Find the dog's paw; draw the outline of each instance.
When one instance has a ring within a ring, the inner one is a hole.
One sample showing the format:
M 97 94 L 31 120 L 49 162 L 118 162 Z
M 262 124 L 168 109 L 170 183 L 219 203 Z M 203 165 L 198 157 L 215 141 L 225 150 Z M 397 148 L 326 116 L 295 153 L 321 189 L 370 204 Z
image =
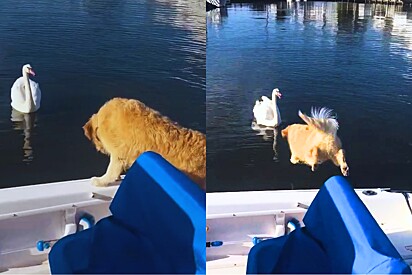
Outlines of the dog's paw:
M 291 163 L 294 164 L 298 164 L 299 163 L 299 159 L 293 156 L 292 156 L 290 160 Z
M 349 176 L 349 167 L 347 166 L 343 166 L 342 168 L 341 166 L 341 171 L 344 177 L 345 176 Z
M 91 180 L 93 185 L 99 187 L 104 187 L 108 185 L 109 184 L 100 178 L 102 177 L 92 177 Z

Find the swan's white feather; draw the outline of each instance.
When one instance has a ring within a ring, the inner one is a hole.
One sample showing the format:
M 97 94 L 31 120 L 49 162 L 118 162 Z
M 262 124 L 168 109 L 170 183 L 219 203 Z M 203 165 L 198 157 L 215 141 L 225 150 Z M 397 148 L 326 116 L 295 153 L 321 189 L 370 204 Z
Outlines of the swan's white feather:
M 24 113 L 28 113 L 28 109 L 27 111 L 24 103 L 26 99 L 25 88 L 24 77 L 19 77 L 14 83 L 11 89 L 11 106 L 18 111 Z M 40 108 L 41 96 L 41 91 L 38 83 L 30 79 L 29 78 L 30 88 L 31 86 L 32 95 L 36 111 Z
M 257 100 L 253 109 L 254 116 L 257 124 L 271 127 L 275 127 L 279 125 L 281 121 L 280 114 L 279 110 L 276 104 L 276 101 L 274 102 L 266 96 L 262 96 L 261 101 Z

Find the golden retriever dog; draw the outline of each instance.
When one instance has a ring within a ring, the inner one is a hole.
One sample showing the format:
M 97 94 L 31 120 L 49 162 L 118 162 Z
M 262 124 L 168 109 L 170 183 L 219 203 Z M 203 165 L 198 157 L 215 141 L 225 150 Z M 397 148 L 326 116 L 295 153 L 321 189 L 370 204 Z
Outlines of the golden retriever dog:
M 317 165 L 329 160 L 331 160 L 336 166 L 340 166 L 341 171 L 344 176 L 348 176 L 349 172 L 349 168 L 345 159 L 345 153 L 342 147 L 341 141 L 337 135 L 337 131 L 339 126 L 337 120 L 331 115 L 332 110 L 326 108 L 316 109 L 311 108 L 312 117 L 305 115 L 300 110 L 298 114 L 306 124 L 296 124 L 290 125 L 281 131 L 282 137 L 286 138 L 289 144 L 291 155 L 290 160 L 292 164 L 303 163 L 311 167 L 312 171 L 315 171 Z
M 138 156 L 146 151 L 152 151 L 161 155 L 168 161 L 187 175 L 203 189 L 206 189 L 206 136 L 200 132 L 182 127 L 139 101 L 134 99 L 114 98 L 103 105 L 97 113 L 93 115 L 83 127 L 85 136 L 94 143 L 97 150 L 110 156 L 110 161 L 106 173 L 100 177 L 92 177 L 92 183 L 97 186 L 105 186 L 119 179 L 122 172 L 126 171 L 135 161 Z

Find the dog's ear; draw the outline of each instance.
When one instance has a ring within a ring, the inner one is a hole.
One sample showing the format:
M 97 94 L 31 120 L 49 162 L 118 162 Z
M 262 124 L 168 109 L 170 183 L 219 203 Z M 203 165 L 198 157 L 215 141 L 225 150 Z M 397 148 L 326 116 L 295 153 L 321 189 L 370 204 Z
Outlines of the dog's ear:
M 90 140 L 92 140 L 93 133 L 94 131 L 93 122 L 93 118 L 94 114 L 83 127 L 84 133 L 86 137 Z
M 283 138 L 287 137 L 288 133 L 288 128 L 290 127 L 287 127 L 281 131 L 281 134 Z

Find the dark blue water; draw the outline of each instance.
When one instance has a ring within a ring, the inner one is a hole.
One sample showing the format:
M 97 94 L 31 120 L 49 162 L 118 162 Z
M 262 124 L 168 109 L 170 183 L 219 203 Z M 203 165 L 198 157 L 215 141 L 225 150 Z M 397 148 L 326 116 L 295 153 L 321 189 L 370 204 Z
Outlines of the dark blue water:
M 205 132 L 205 3 L 197 0 L 179 1 L 153 0 L 100 0 L 45 1 L 1 0 L 0 5 L 0 188 L 63 180 L 85 178 L 104 173 L 108 163 L 108 157 L 97 152 L 83 134 L 82 126 L 107 100 L 118 96 L 138 99 L 183 125 Z M 40 84 L 42 95 L 41 109 L 33 116 L 26 116 L 26 122 L 11 123 L 10 89 L 15 79 L 21 76 L 21 67 L 29 62 L 37 73 L 34 80 Z
M 284 2 L 271 4 L 232 4 L 225 9 L 209 11 L 207 15 L 207 114 L 208 192 L 221 191 L 317 188 L 330 176 L 340 174 L 340 170 L 331 163 L 322 164 L 315 173 L 306 165 L 291 165 L 288 145 L 279 133 L 276 140 L 277 160 L 273 160 L 273 132 L 268 131 L 266 138 L 251 129 L 252 111 L 255 100 L 262 95 L 270 96 L 273 88 L 278 87 L 284 96 L 278 103 L 283 122 L 281 129 L 292 123 L 303 123 L 297 115 L 299 109 L 307 113 L 312 106 L 325 106 L 331 108 L 337 113 L 340 126 L 338 134 L 342 140 L 350 170 L 349 181 L 356 187 L 377 187 L 412 188 L 411 172 L 412 166 L 412 9 L 408 7 L 347 3 L 317 2 L 304 2 L 288 4 Z

